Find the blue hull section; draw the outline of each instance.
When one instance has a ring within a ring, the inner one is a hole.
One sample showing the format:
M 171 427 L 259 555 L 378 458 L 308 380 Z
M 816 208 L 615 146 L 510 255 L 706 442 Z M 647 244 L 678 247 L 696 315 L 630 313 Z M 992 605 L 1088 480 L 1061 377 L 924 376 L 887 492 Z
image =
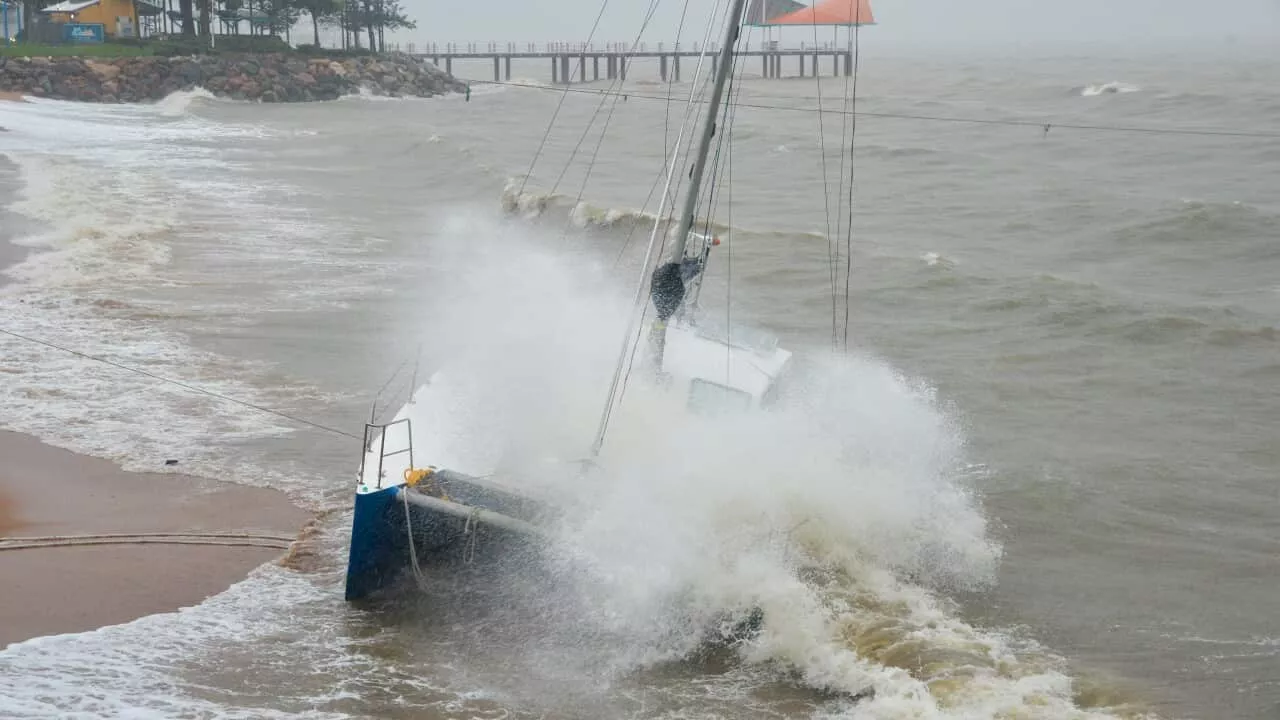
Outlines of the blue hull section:
M 408 528 L 412 527 L 416 552 L 422 566 L 441 559 L 449 549 L 459 547 L 466 536 L 467 520 L 412 504 L 408 504 L 409 522 L 405 518 L 406 506 L 398 494 L 405 486 L 401 485 L 366 493 L 356 493 L 345 593 L 347 601 L 363 599 L 393 584 L 411 562 L 408 540 Z M 535 516 L 537 509 L 531 501 L 491 487 L 482 486 L 474 479 L 446 471 L 438 471 L 434 477 L 452 501 L 528 519 Z
M 347 601 L 361 599 L 390 584 L 409 563 L 404 508 L 397 495 L 400 487 L 390 487 L 376 492 L 356 495 L 345 595 Z
M 420 561 L 425 564 L 433 560 L 436 554 L 458 543 L 464 534 L 465 520 L 425 509 L 416 505 L 409 504 L 410 522 L 406 523 L 406 506 L 397 494 L 404 486 L 395 486 L 370 493 L 356 494 L 345 594 L 347 601 L 362 599 L 394 583 L 401 573 L 408 569 L 411 559 L 408 542 L 408 527 L 412 525 L 416 550 Z

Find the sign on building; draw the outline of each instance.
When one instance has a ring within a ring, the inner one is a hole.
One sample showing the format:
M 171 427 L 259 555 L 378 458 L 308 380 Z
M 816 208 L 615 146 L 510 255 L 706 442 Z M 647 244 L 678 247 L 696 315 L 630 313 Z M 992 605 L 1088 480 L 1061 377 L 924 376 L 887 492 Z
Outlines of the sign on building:
M 63 38 L 65 42 L 80 44 L 102 44 L 105 39 L 105 28 L 104 24 L 70 23 L 63 26 Z

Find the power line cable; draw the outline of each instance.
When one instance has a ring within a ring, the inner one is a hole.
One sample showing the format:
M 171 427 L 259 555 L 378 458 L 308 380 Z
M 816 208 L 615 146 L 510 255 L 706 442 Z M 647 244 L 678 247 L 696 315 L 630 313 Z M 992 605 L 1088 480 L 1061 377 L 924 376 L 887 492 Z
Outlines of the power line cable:
M 1272 132 L 1207 128 L 1162 128 L 1142 126 L 1093 124 L 1027 120 L 1009 120 L 990 118 L 970 118 L 951 116 L 885 112 L 840 110 L 826 108 L 800 107 L 738 101 L 735 105 L 740 108 L 809 113 L 819 112 L 828 115 L 840 115 L 870 118 L 913 120 L 920 121 L 1033 128 L 1043 131 L 1058 129 L 1149 134 L 1266 139 L 1280 139 L 1280 133 Z M 563 90 L 551 87 L 508 82 L 476 81 L 477 84 L 488 84 L 535 90 L 558 92 Z M 592 95 L 611 94 L 611 91 L 603 91 L 580 88 L 566 88 L 563 92 Z M 665 96 L 628 93 L 627 97 L 645 100 L 666 101 Z M 705 105 L 707 100 L 699 98 L 691 101 Z
M 22 341 L 42 346 L 143 376 L 193 392 L 254 410 L 327 432 L 356 440 L 363 440 L 360 436 L 290 414 L 234 398 L 138 368 L 63 346 L 49 341 L 36 338 L 6 329 L 0 327 L 0 333 Z
M 518 194 L 522 194 L 554 127 L 555 121 L 563 107 L 564 102 L 570 90 L 569 84 L 570 78 L 564 78 L 566 86 L 558 102 L 552 117 L 531 161 L 529 170 L 522 181 Z M 609 4 L 609 0 L 604 0 L 589 33 L 587 42 L 590 43 L 599 27 L 602 18 Z M 585 66 L 585 55 L 579 58 L 579 73 Z

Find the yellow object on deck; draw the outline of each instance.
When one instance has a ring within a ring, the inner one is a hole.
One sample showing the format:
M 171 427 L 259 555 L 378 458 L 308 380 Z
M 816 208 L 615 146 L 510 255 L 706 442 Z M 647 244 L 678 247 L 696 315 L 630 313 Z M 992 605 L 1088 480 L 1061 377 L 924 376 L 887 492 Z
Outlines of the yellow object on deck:
M 404 479 L 406 484 L 411 487 L 415 486 L 420 482 L 428 477 L 433 473 L 433 469 L 429 468 L 423 469 L 416 469 L 411 467 L 406 469 L 404 473 Z
M 410 468 L 405 469 L 404 476 L 405 483 L 409 487 L 415 487 L 421 484 L 425 486 L 422 492 L 448 501 L 449 497 L 442 487 L 433 478 L 436 469 L 432 467 L 420 469 Z

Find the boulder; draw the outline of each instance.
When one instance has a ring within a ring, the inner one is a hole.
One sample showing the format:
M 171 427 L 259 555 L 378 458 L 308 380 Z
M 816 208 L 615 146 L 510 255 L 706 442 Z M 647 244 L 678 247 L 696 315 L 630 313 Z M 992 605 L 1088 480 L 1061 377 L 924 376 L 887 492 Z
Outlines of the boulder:
M 182 58 L 142 57 L 110 59 L 52 58 L 0 58 L 0 89 L 64 99 L 97 102 L 132 102 L 158 100 L 177 90 L 204 87 L 215 95 L 279 102 L 329 100 L 364 89 L 376 95 L 428 97 L 445 92 L 464 91 L 467 86 L 433 66 L 407 55 L 337 59 L 303 59 L 282 54 L 235 56 L 218 55 Z
M 104 81 L 113 81 L 120 75 L 121 69 L 113 64 L 107 63 L 89 62 L 85 64 L 89 69 Z
M 204 68 L 199 62 L 189 61 L 182 65 L 179 74 L 184 82 L 190 84 L 199 84 L 205 78 L 205 72 Z

